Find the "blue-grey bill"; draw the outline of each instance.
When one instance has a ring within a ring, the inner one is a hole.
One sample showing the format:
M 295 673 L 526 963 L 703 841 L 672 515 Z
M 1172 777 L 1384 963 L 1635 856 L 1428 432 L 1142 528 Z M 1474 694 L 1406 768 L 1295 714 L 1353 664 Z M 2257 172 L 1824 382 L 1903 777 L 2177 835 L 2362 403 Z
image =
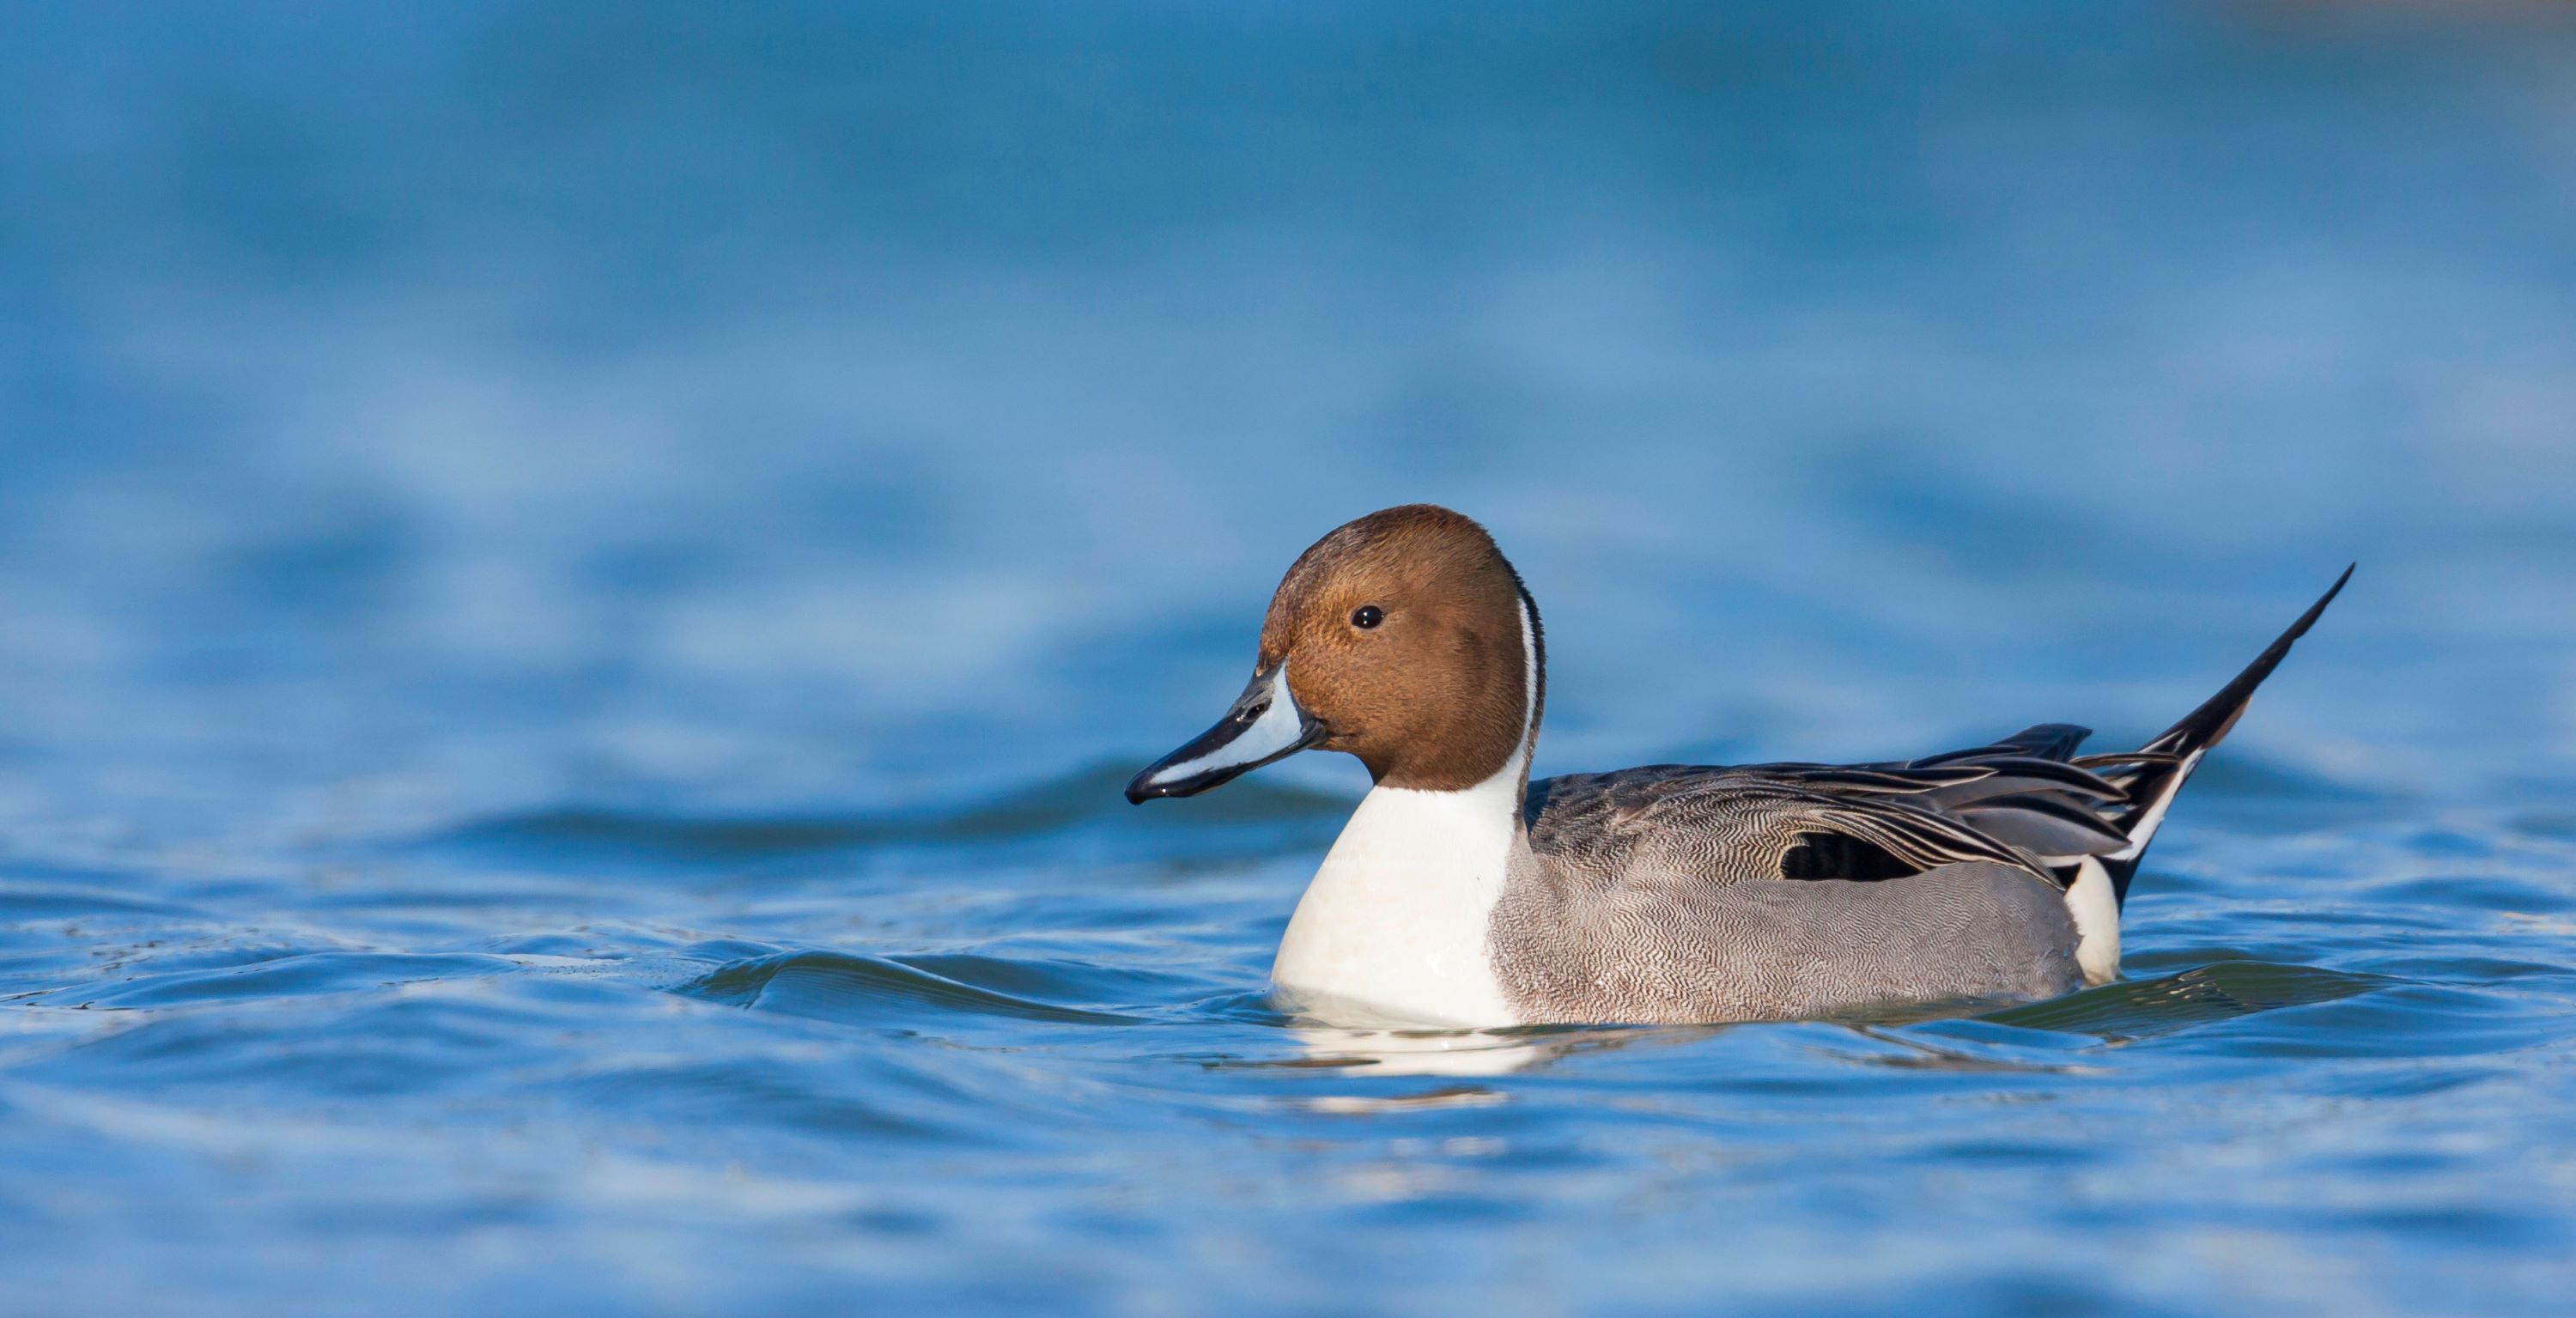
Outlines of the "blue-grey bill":
M 1326 726 L 1303 713 L 1289 693 L 1284 660 L 1257 672 L 1225 717 L 1207 731 L 1142 771 L 1127 786 L 1125 795 L 1133 804 L 1157 797 L 1182 797 L 1208 790 L 1249 771 L 1316 744 L 1326 735 Z

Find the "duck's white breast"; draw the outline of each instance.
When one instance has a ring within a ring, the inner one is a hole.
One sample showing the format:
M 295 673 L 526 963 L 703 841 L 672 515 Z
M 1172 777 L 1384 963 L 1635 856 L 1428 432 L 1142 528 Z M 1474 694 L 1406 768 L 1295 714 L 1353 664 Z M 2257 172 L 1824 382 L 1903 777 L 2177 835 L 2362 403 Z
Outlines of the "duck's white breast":
M 1294 1006 L 1321 1015 L 1363 1014 L 1377 1019 L 1445 1025 L 1487 1026 L 1517 1023 L 1494 972 L 1485 939 L 1491 913 L 1502 892 L 1516 831 L 1523 761 L 1518 756 L 1503 772 L 1471 789 L 1445 792 L 1379 787 L 1366 796 L 1328 854 L 1293 915 L 1274 964 L 1272 982 Z

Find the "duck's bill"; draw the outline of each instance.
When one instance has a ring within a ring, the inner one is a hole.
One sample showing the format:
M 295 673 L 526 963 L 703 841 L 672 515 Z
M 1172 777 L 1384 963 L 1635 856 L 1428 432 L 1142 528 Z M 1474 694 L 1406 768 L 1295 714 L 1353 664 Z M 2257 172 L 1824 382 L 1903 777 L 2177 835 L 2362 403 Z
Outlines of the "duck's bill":
M 1224 718 L 1206 732 L 1142 771 L 1128 784 L 1125 795 L 1134 804 L 1153 798 L 1188 796 L 1216 787 L 1242 774 L 1318 743 L 1328 732 L 1324 725 L 1299 709 L 1288 689 L 1284 660 L 1258 672 Z

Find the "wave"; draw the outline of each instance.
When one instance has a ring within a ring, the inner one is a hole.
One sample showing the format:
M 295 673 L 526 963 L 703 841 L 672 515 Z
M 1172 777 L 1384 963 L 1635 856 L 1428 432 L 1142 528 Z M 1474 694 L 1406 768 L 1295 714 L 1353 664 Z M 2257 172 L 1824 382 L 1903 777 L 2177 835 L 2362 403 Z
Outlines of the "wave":
M 840 813 L 716 816 L 566 804 L 495 816 L 438 832 L 422 840 L 431 845 L 569 848 L 692 859 L 732 859 L 828 852 L 880 846 L 986 843 L 1041 837 L 1093 826 L 1133 826 L 1138 816 L 1120 795 L 1135 763 L 1103 761 L 994 795 L 898 810 Z M 1285 783 L 1247 780 L 1192 806 L 1193 828 L 1304 823 L 1339 818 L 1351 807 L 1345 798 Z

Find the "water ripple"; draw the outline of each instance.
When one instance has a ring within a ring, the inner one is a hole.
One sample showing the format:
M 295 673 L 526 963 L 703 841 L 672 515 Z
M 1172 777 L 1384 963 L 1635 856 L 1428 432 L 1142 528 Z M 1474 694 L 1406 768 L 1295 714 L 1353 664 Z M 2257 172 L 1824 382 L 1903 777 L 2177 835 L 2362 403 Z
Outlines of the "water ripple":
M 728 965 L 678 990 L 710 1001 L 856 1024 L 916 1026 L 926 1024 L 919 1009 L 1071 1024 L 1116 1025 L 1140 1023 L 1141 1017 L 1046 1002 L 990 986 L 994 984 L 1028 984 L 1051 977 L 1027 964 L 974 956 L 899 959 L 827 952 L 794 952 Z

